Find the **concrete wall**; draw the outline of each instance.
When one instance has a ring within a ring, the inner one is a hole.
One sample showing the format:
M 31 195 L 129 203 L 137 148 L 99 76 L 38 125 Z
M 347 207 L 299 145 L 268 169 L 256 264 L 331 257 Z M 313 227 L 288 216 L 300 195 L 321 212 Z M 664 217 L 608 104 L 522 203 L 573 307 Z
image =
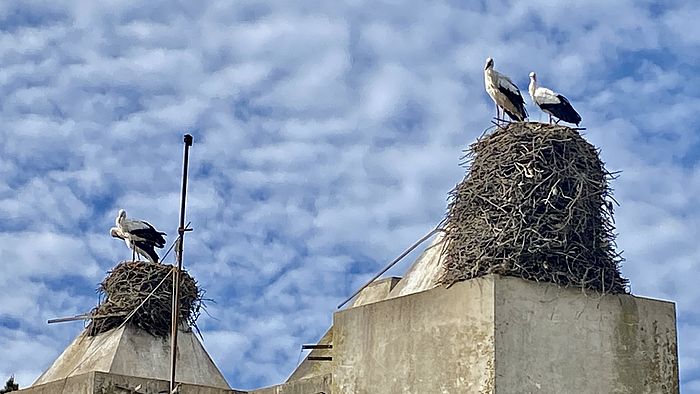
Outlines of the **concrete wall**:
M 333 372 L 332 364 L 326 361 L 316 361 L 307 359 L 310 356 L 333 356 L 333 349 L 313 349 L 304 359 L 286 381 L 291 382 L 302 379 L 306 379 L 317 376 L 323 376 Z M 372 283 L 360 292 L 355 298 L 351 304 L 352 307 L 363 305 L 380 301 L 386 299 L 391 291 L 401 279 L 397 277 L 388 277 L 376 281 Z M 333 344 L 333 327 L 331 327 L 316 344 Z
M 394 287 L 389 295 L 390 298 L 398 297 L 431 289 L 438 286 L 438 280 L 443 272 L 441 257 L 441 253 L 445 246 L 445 242 L 444 233 L 441 232 L 436 235 L 431 243 L 412 264 L 399 283 Z
M 442 287 L 428 291 L 357 307 L 336 313 L 334 317 L 334 360 L 333 393 L 373 394 L 396 393 L 491 393 L 494 385 L 494 286 L 491 280 L 473 280 L 457 284 L 449 289 Z
M 457 284 L 350 308 L 335 314 L 333 326 L 325 340 L 333 343 L 332 362 L 319 362 L 322 368 L 305 370 L 313 376 L 250 392 L 254 394 L 308 394 L 485 393 L 490 394 L 533 393 L 544 394 L 553 393 L 675 394 L 679 392 L 675 318 L 675 307 L 673 303 L 624 295 L 606 296 L 508 277 L 488 276 Z M 110 394 L 131 393 L 130 388 L 142 383 L 140 393 L 153 394 L 168 387 L 166 381 L 92 372 L 24 389 L 19 393 L 40 394 Z M 185 384 L 182 394 L 219 394 L 244 392 Z
M 387 393 L 557 393 L 630 393 L 679 393 L 674 303 L 624 295 L 606 296 L 508 277 L 489 276 L 456 284 L 448 289 L 443 287 L 350 309 L 336 313 L 333 328 L 333 393 L 382 394 Z
M 168 380 L 170 376 L 170 347 L 169 338 L 158 338 L 142 330 L 128 325 L 91 337 L 84 330 L 37 380 L 33 385 L 39 385 L 91 372 L 100 372 L 158 380 Z M 226 389 L 230 388 L 225 379 L 192 331 L 181 331 L 178 336 L 177 371 L 177 380 L 191 384 L 212 386 Z
M 118 350 L 115 354 L 109 371 L 104 371 L 114 374 L 129 376 L 136 376 L 153 379 L 168 380 L 170 376 L 170 338 L 157 338 L 141 330 L 127 326 L 121 338 Z M 177 338 L 178 346 L 176 379 L 191 384 L 212 386 L 226 389 L 230 388 L 225 379 L 193 332 L 181 330 Z
M 291 382 L 303 379 L 306 379 L 317 376 L 322 376 L 333 372 L 332 363 L 327 361 L 317 361 L 308 359 L 309 356 L 328 356 L 333 357 L 333 349 L 315 349 L 309 352 L 309 353 L 294 371 L 287 380 L 287 382 Z M 333 345 L 333 327 L 331 327 L 318 342 L 318 344 L 329 345 Z
M 94 394 L 153 394 L 167 392 L 169 388 L 169 381 L 133 377 L 114 374 L 100 373 L 94 373 Z M 188 384 L 181 384 L 179 394 L 245 394 L 245 391 L 239 391 L 214 387 Z M 138 391 L 132 390 L 139 385 L 141 386 Z
M 359 293 L 352 302 L 350 307 L 354 307 L 368 304 L 380 301 L 386 299 L 395 287 L 403 278 L 398 277 L 388 277 L 374 281 Z
M 537 284 L 514 278 L 495 278 L 495 293 L 496 393 L 627 393 L 632 394 L 655 393 L 679 393 L 675 319 L 675 308 L 673 303 L 623 295 L 602 297 L 596 293 L 582 294 L 581 290 L 563 289 L 547 284 Z
M 250 391 L 249 394 L 330 394 L 333 392 L 331 387 L 332 381 L 332 375 L 328 374 L 326 375 L 298 380 L 279 385 L 261 389 Z
M 97 372 L 90 372 L 68 378 L 23 389 L 16 393 L 21 394 L 153 394 L 167 392 L 169 387 L 169 381 L 142 378 Z M 199 385 L 183 384 L 180 388 L 180 394 L 244 394 L 247 392 Z
M 124 328 L 120 328 L 95 336 L 89 336 L 86 329 L 79 335 L 74 340 L 54 362 L 32 385 L 39 385 L 58 380 L 64 380 L 71 376 L 83 375 L 89 372 L 96 371 L 108 372 L 118 348 Z
M 93 383 L 94 373 L 84 373 L 84 374 L 63 379 L 44 384 L 36 385 L 16 391 L 19 394 L 79 394 L 94 394 L 94 388 Z

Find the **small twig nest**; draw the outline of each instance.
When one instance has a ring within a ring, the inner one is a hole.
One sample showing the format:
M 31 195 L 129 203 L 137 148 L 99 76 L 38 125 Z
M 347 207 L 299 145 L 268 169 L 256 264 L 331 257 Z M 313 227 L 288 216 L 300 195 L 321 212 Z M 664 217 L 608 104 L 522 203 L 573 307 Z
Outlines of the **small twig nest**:
M 627 293 L 627 280 L 621 277 L 619 268 L 622 258 L 616 250 L 613 216 L 613 200 L 608 182 L 615 176 L 606 170 L 597 150 L 575 130 L 565 126 L 518 122 L 493 132 L 474 143 L 464 159 L 471 160 L 467 176 L 450 194 L 445 228 L 447 241 L 443 253 L 445 270 L 440 282 L 450 285 L 456 282 L 493 273 L 595 290 L 604 293 Z
M 154 293 L 129 319 L 128 324 L 138 327 L 155 336 L 164 337 L 170 335 L 171 325 L 172 295 L 173 283 L 173 266 L 140 261 L 125 261 L 116 266 L 108 275 L 100 285 L 98 290 L 103 297 L 99 305 L 91 311 L 91 315 L 95 316 L 88 326 L 89 335 L 96 335 L 121 325 L 126 317 L 141 304 L 152 291 L 163 281 Z M 196 321 L 203 306 L 203 291 L 199 289 L 195 280 L 185 271 L 180 272 L 180 300 L 179 305 L 180 321 L 186 323 L 191 327 L 195 325 Z

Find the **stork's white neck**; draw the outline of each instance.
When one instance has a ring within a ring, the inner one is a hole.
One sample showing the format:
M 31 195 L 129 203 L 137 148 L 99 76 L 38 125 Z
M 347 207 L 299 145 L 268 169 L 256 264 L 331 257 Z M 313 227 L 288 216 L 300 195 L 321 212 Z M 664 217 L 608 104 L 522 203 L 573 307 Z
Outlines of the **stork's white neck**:
M 534 103 L 534 98 L 537 87 L 537 83 L 535 79 L 534 78 L 530 78 L 530 83 L 528 89 L 530 95 Z
M 485 84 L 487 89 L 492 88 L 494 87 L 496 78 L 495 77 L 495 72 L 492 67 L 491 68 L 485 69 L 484 72 Z

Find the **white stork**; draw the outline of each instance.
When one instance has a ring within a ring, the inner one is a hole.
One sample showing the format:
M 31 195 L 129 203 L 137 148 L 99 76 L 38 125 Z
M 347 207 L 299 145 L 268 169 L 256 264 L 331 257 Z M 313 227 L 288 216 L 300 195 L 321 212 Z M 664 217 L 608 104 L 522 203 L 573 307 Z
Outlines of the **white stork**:
M 486 91 L 493 100 L 496 105 L 497 113 L 497 118 L 500 118 L 499 107 L 512 119 L 516 121 L 524 121 L 528 116 L 527 112 L 525 108 L 524 100 L 517 86 L 506 76 L 493 69 L 494 63 L 493 59 L 489 57 L 486 61 L 484 72 L 484 79 Z
M 581 117 L 575 110 L 567 98 L 560 94 L 546 88 L 537 86 L 537 78 L 535 72 L 529 74 L 530 80 L 529 89 L 529 93 L 532 99 L 542 111 L 549 115 L 549 123 L 552 123 L 552 115 L 558 119 L 556 123 L 562 120 L 568 123 L 576 124 L 578 126 L 581 121 Z
M 120 209 L 115 222 L 118 232 L 112 235 L 118 238 L 124 239 L 128 246 L 137 254 L 137 246 L 146 252 L 149 248 L 155 253 L 154 248 L 163 248 L 165 245 L 164 233 L 157 230 L 147 221 L 127 219 L 125 210 Z M 139 253 L 153 261 L 147 254 Z M 158 260 L 156 255 L 156 261 Z
M 110 228 L 110 235 L 115 238 L 118 238 L 124 240 L 127 246 L 135 253 L 147 258 L 150 262 L 155 263 L 159 263 L 159 257 L 155 250 L 154 244 L 144 241 L 136 241 L 132 240 L 130 236 L 124 233 L 117 227 Z

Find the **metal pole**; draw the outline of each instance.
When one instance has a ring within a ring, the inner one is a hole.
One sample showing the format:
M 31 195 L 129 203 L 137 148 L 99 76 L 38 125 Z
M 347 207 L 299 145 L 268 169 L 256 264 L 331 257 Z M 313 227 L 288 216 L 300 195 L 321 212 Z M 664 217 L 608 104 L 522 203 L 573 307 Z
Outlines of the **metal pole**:
M 179 298 L 180 274 L 183 264 L 182 259 L 185 228 L 185 219 L 186 197 L 188 173 L 189 149 L 193 142 L 193 137 L 188 134 L 184 134 L 184 154 L 180 213 L 178 232 L 178 238 L 176 242 L 176 253 L 177 267 L 174 271 L 172 298 L 171 333 L 171 342 L 170 389 L 170 393 L 173 393 L 177 386 L 175 381 L 176 369 L 177 343 L 179 312 Z

